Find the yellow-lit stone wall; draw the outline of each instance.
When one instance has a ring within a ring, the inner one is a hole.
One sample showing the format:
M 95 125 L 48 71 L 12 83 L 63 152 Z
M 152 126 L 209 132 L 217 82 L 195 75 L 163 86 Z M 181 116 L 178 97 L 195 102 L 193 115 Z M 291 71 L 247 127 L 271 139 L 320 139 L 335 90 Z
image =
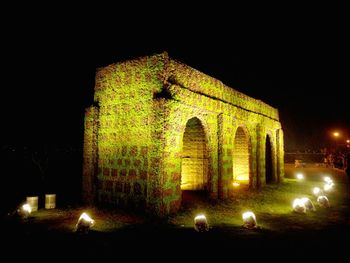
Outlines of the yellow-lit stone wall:
M 83 171 L 83 178 L 84 178 L 82 187 L 83 191 L 83 199 L 87 204 L 93 204 L 96 193 L 96 183 L 97 163 L 98 162 L 97 155 L 97 143 L 98 121 L 99 113 L 97 107 L 91 107 L 86 109 L 85 114 L 85 118 L 84 131 L 85 129 L 84 138 L 84 148 Z
M 181 205 L 181 192 L 186 189 L 206 191 L 211 198 L 225 198 L 232 194 L 232 185 L 239 160 L 245 160 L 243 165 L 246 182 L 252 189 L 265 184 L 265 141 L 268 133 L 271 138 L 273 161 L 272 166 L 275 172 L 276 181 L 281 181 L 283 176 L 283 135 L 277 110 L 259 100 L 254 99 L 226 86 L 221 82 L 177 61 L 170 59 L 167 54 L 161 54 L 111 65 L 98 70 L 96 74 L 95 101 L 93 106 L 87 110 L 85 121 L 84 163 L 83 184 L 84 198 L 117 206 L 135 207 L 162 216 L 177 211 Z M 243 153 L 236 149 L 245 149 Z M 92 119 L 90 111 L 94 112 Z M 235 138 L 241 138 L 235 142 Z

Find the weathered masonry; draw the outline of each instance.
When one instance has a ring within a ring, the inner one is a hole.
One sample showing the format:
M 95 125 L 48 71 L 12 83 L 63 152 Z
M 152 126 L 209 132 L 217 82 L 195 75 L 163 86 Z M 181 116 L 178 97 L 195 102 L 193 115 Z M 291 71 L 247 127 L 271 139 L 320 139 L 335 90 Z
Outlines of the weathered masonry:
M 83 199 L 90 204 L 96 202 L 142 209 L 158 215 L 164 215 L 175 212 L 180 208 L 183 190 L 203 190 L 212 198 L 226 198 L 234 193 L 233 182 L 239 183 L 240 187 L 259 188 L 268 183 L 282 182 L 284 174 L 283 132 L 279 120 L 278 110 L 260 101 L 247 96 L 225 85 L 221 82 L 171 58 L 165 53 L 110 65 L 97 71 L 93 106 L 86 109 L 85 120 L 83 180 Z

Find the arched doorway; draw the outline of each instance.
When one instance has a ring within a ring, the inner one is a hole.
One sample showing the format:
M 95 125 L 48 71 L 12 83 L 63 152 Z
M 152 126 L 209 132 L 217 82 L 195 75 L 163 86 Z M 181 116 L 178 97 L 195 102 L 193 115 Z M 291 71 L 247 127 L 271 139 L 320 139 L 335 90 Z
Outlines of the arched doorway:
M 186 126 L 183 137 L 182 159 L 181 162 L 181 190 L 207 190 L 208 178 L 208 151 L 206 137 L 204 129 L 201 122 L 198 118 L 195 117 L 188 120 Z
M 233 180 L 236 182 L 241 183 L 239 184 L 249 185 L 250 163 L 249 152 L 250 154 L 249 148 L 250 146 L 249 141 L 249 137 L 247 133 L 242 127 L 238 127 L 234 138 L 233 153 Z
M 272 160 L 272 147 L 271 140 L 269 135 L 266 136 L 265 145 L 265 169 L 266 183 L 269 184 L 275 182 L 274 175 L 273 177 Z

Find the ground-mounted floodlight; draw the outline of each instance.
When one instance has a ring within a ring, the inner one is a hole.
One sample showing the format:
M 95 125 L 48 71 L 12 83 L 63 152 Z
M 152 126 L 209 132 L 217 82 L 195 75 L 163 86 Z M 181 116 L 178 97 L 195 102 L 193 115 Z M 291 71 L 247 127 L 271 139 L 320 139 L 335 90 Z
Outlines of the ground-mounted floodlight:
M 303 180 L 304 179 L 304 175 L 302 173 L 298 173 L 297 172 L 296 177 L 298 180 Z
M 319 196 L 317 199 L 317 201 L 320 207 L 327 208 L 331 207 L 330 206 L 330 205 L 329 201 L 327 197 L 323 195 L 324 196 Z
M 323 189 L 324 189 L 325 192 L 329 192 L 332 191 L 334 184 L 333 180 L 329 177 L 324 177 L 325 184 Z
M 194 229 L 198 232 L 205 232 L 209 230 L 209 225 L 205 216 L 206 215 L 201 214 L 199 215 L 197 215 L 194 219 Z
M 313 203 L 309 198 L 305 197 L 303 198 L 301 198 L 301 199 L 304 204 L 307 211 L 316 211 L 315 207 Z
M 88 233 L 90 229 L 94 224 L 95 221 L 88 215 L 84 212 L 85 213 L 82 213 L 78 220 L 77 224 L 76 225 L 76 229 L 75 227 L 76 232 L 81 233 Z
M 334 184 L 333 183 L 331 184 L 326 183 L 324 186 L 324 191 L 326 192 L 330 192 L 332 189 Z
M 256 217 L 254 213 L 250 211 L 243 213 L 242 216 L 244 224 L 243 226 L 246 228 L 252 229 L 257 228 L 257 224 Z
M 26 203 L 27 204 L 22 205 L 17 211 L 20 216 L 24 218 L 28 218 L 32 211 L 32 209 L 30 205 Z
M 323 178 L 326 183 L 328 183 L 332 182 L 332 179 L 328 176 L 326 176 Z
M 293 211 L 297 212 L 298 213 L 306 213 L 306 207 L 304 203 L 301 198 L 296 198 L 293 202 Z

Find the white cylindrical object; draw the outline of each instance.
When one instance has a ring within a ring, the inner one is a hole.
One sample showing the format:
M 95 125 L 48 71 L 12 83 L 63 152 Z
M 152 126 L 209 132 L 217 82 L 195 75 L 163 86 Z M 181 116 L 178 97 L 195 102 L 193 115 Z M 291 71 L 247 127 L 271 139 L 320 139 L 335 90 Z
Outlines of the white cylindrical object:
M 29 204 L 31 208 L 32 212 L 37 211 L 38 209 L 38 196 L 29 196 L 31 197 L 27 197 L 26 202 L 27 200 L 27 204 Z
M 56 206 L 56 194 L 45 194 L 45 209 L 54 209 Z

